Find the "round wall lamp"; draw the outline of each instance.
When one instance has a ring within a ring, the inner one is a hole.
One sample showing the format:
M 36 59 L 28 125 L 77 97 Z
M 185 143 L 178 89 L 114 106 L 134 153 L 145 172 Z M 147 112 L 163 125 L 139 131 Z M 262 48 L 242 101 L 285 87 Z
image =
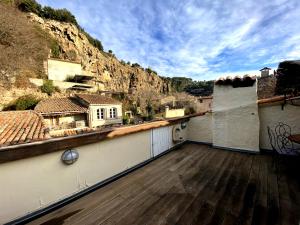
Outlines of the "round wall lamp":
M 187 122 L 181 122 L 181 129 L 185 129 L 187 126 Z
M 79 156 L 79 153 L 75 150 L 71 150 L 73 149 L 64 151 L 61 157 L 62 162 L 67 165 L 70 165 L 74 163 L 78 160 Z

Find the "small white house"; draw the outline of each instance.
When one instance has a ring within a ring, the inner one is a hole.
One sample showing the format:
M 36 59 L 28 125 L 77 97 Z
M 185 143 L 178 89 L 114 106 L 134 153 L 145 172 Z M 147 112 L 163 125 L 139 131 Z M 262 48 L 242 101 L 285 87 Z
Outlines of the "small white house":
M 112 98 L 100 95 L 93 94 L 77 94 L 76 96 L 81 104 L 85 105 L 88 109 L 88 121 L 89 127 L 96 127 L 105 125 L 118 124 L 122 124 L 122 103 Z
M 51 129 L 58 130 L 63 129 L 78 128 L 87 127 L 94 128 L 103 126 L 107 125 L 122 124 L 122 103 L 112 98 L 104 96 L 93 94 L 78 94 L 73 97 L 59 98 L 47 99 L 43 100 L 35 107 L 35 111 L 36 111 L 44 117 L 45 124 Z

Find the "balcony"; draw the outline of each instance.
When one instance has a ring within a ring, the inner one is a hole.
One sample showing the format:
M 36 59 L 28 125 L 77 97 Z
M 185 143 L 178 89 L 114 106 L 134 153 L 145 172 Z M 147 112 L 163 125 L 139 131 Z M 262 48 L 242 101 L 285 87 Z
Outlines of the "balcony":
M 236 224 L 298 224 L 300 219 L 300 158 L 284 158 L 278 159 L 270 155 L 247 154 L 216 149 L 206 145 L 188 143 L 139 169 L 81 198 L 28 224 L 85 224 L 120 224 L 124 225 L 143 224 Z
M 0 179 L 2 179 L 0 197 L 0 223 L 63 224 L 185 224 L 298 224 L 300 220 L 300 156 L 285 156 L 277 154 L 272 148 L 267 128 L 274 129 L 278 122 L 288 124 L 295 135 L 300 132 L 300 120 L 299 107 L 289 100 L 280 98 L 258 101 L 244 89 L 244 93 L 248 101 L 236 101 L 236 93 L 226 97 L 233 102 L 225 103 L 221 99 L 224 95 L 220 92 L 213 97 L 222 102 L 210 112 L 123 127 L 112 127 L 58 138 L 36 135 L 28 142 L 28 137 L 35 133 L 44 134 L 41 123 L 32 123 L 31 129 L 22 129 L 15 135 L 16 124 L 23 128 L 23 116 L 13 122 L 9 129 L 3 129 L 4 141 L 8 140 L 0 149 Z M 64 163 L 62 157 L 70 150 L 77 152 L 78 159 L 71 164 Z

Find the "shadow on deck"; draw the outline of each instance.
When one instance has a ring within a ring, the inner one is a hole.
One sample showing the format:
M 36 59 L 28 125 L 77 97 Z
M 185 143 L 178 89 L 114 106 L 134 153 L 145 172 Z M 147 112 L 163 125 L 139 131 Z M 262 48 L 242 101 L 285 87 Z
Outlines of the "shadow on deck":
M 176 225 L 209 224 L 216 225 L 251 224 L 255 225 L 264 224 L 292 224 L 297 225 L 300 221 L 300 158 L 276 158 L 270 155 L 255 155 L 219 150 L 204 145 L 186 144 L 180 148 L 171 152 L 143 167 L 75 201 L 32 222 L 30 224 L 56 225 L 63 224 L 93 224 L 112 225 L 119 224 L 124 225 L 129 224 L 152 225 L 163 224 Z

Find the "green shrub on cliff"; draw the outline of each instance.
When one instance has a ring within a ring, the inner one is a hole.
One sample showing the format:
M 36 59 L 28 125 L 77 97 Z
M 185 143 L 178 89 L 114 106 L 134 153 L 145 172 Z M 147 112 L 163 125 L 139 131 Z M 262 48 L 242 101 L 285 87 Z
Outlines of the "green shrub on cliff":
M 42 86 L 41 87 L 41 91 L 44 93 L 48 94 L 49 96 L 52 95 L 52 94 L 55 90 L 56 89 L 54 85 L 53 86 L 53 81 L 51 80 L 44 80 L 44 82 Z
M 35 96 L 31 95 L 27 95 L 23 96 L 17 99 L 15 106 L 16 104 L 16 110 L 25 110 L 34 109 L 34 108 L 37 104 L 39 101 Z
M 32 12 L 40 16 L 41 16 L 42 10 L 42 6 L 34 0 L 17 0 L 16 3 L 17 6 L 19 10 L 26 12 Z
M 30 12 L 34 13 L 43 18 L 48 19 L 56 20 L 57 21 L 71 23 L 75 25 L 87 38 L 90 43 L 101 51 L 103 51 L 103 47 L 101 41 L 91 36 L 86 32 L 84 30 L 82 27 L 80 27 L 75 17 L 71 12 L 66 9 L 55 9 L 51 7 L 47 6 L 43 7 L 38 3 L 34 0 L 17 0 L 16 3 L 15 3 L 18 9 L 24 12 Z
M 10 103 L 3 108 L 3 111 L 14 110 L 33 110 L 36 105 L 37 105 L 40 100 L 35 97 L 36 96 L 30 95 L 27 95 L 20 97 L 16 100 Z

